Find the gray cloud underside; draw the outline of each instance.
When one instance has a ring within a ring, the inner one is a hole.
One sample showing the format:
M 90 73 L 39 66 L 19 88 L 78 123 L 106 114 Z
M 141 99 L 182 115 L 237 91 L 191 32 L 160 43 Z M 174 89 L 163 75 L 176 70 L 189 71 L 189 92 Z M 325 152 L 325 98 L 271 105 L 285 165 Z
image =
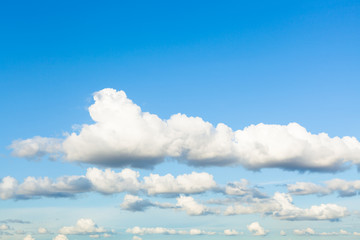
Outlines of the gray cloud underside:
M 278 168 L 288 170 L 329 172 L 335 172 L 343 170 L 353 165 L 360 165 L 360 143 L 355 137 L 329 137 L 326 133 L 312 134 L 295 122 L 287 125 L 273 125 L 265 124 L 251 125 L 241 130 L 234 131 L 229 127 L 221 123 L 215 126 L 199 117 L 189 117 L 183 114 L 176 114 L 167 119 L 160 119 L 157 115 L 146 112 L 142 112 L 140 107 L 132 102 L 123 91 L 117 91 L 113 89 L 104 89 L 94 94 L 95 103 L 89 107 L 89 113 L 95 123 L 82 125 L 79 133 L 71 133 L 64 139 L 36 137 L 30 139 L 14 141 L 11 145 L 13 156 L 38 159 L 47 154 L 52 158 L 57 158 L 61 155 L 66 161 L 92 164 L 110 167 L 119 167 L 130 166 L 140 168 L 151 168 L 156 164 L 163 162 L 165 158 L 171 158 L 195 166 L 219 166 L 240 165 L 251 170 L 258 170 L 264 168 Z

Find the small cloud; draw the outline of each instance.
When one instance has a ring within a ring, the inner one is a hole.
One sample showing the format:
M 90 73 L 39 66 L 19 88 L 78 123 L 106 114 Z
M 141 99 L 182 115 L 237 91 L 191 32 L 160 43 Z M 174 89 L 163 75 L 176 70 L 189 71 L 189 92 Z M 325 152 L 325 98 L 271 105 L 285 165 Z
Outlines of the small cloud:
M 258 222 L 254 222 L 249 225 L 247 225 L 247 229 L 255 236 L 263 236 L 267 235 L 269 231 L 265 230 Z

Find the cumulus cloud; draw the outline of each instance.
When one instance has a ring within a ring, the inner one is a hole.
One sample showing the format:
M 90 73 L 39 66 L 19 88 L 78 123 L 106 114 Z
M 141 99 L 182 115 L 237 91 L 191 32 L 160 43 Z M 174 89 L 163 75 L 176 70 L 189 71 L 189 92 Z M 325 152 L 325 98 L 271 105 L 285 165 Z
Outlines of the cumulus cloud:
M 228 195 L 239 196 L 249 196 L 255 198 L 264 198 L 268 196 L 255 188 L 250 188 L 249 185 L 249 181 L 245 179 L 241 179 L 241 181 L 239 182 L 234 182 L 228 183 L 225 189 L 224 193 Z
M 118 173 L 109 169 L 103 171 L 99 169 L 95 168 L 88 168 L 86 175 L 87 179 L 91 182 L 93 189 L 98 192 L 105 194 L 109 194 L 123 192 L 137 192 L 140 188 L 140 183 L 138 179 L 139 177 L 139 173 L 130 169 L 125 169 Z
M 35 238 L 34 238 L 30 235 L 26 235 L 28 236 L 25 236 L 24 240 L 35 240 Z
M 63 150 L 62 144 L 63 140 L 54 138 L 49 138 L 37 136 L 36 137 L 24 140 L 15 140 L 10 146 L 13 150 L 12 154 L 17 157 L 39 160 L 46 155 L 50 155 L 50 158 L 55 158 L 61 154 Z
M 166 228 L 161 227 L 149 228 L 143 228 L 136 226 L 137 227 L 129 228 L 125 231 L 128 233 L 139 235 L 155 234 L 174 235 L 214 235 L 217 233 L 215 232 L 211 232 L 198 229 L 183 230 L 179 230 Z
M 98 227 L 92 219 L 79 219 L 76 224 L 75 226 L 68 226 L 62 227 L 59 231 L 60 234 L 67 235 L 79 235 L 88 234 L 90 235 L 99 233 L 103 233 L 110 232 L 103 227 Z
M 258 236 L 264 236 L 268 234 L 268 231 L 263 228 L 258 222 L 254 222 L 249 225 L 247 225 L 247 228 L 253 235 Z
M 326 181 L 324 185 L 320 185 L 309 182 L 298 182 L 294 184 L 290 184 L 287 186 L 288 190 L 291 194 L 299 195 L 303 195 L 316 194 L 322 196 L 331 194 L 336 192 L 340 197 L 347 197 L 354 196 L 360 193 L 360 180 L 350 181 L 339 179 L 331 179 L 333 180 Z
M 181 195 L 183 196 L 178 197 L 176 206 L 185 211 L 188 215 L 195 216 L 211 214 L 217 213 L 217 211 L 197 202 L 196 202 L 194 198 L 189 196 L 185 196 Z
M 69 239 L 65 236 L 67 235 L 59 234 L 52 239 L 54 240 L 67 240 Z
M 38 229 L 38 233 L 41 234 L 48 234 L 49 232 L 46 228 L 42 227 L 39 227 Z
M 142 240 L 142 238 L 137 236 L 133 236 L 132 240 Z
M 119 172 L 116 172 L 110 169 L 101 170 L 96 168 L 88 168 L 85 176 L 67 176 L 61 177 L 54 181 L 47 177 L 37 178 L 31 177 L 27 177 L 23 183 L 19 183 L 15 178 L 8 176 L 0 180 L 0 199 L 27 199 L 39 197 L 72 197 L 79 193 L 92 192 L 97 192 L 103 194 L 113 194 L 125 192 L 135 194 L 140 191 L 152 195 L 163 194 L 177 196 L 180 194 L 195 194 L 217 189 L 217 185 L 212 175 L 204 172 L 200 173 L 194 172 L 190 174 L 185 174 L 174 177 L 171 173 L 164 176 L 156 174 L 151 174 L 141 180 L 139 172 L 129 169 L 124 169 Z
M 239 235 L 239 232 L 233 229 L 228 229 L 224 230 L 224 235 L 229 236 L 234 236 Z
M 123 203 L 121 204 L 121 208 L 125 210 L 132 211 L 143 211 L 152 206 L 156 206 L 157 205 L 153 203 L 148 200 L 145 200 L 137 196 L 126 194 L 128 195 L 125 195 Z
M 349 213 L 345 207 L 339 206 L 335 204 L 324 204 L 311 206 L 310 208 L 304 209 L 298 207 L 293 204 L 293 200 L 290 194 L 276 192 L 272 198 L 266 199 L 253 199 L 253 201 L 248 203 L 245 205 L 236 204 L 233 206 L 229 206 L 225 211 L 225 215 L 244 214 L 248 214 L 259 213 L 272 216 L 279 219 L 284 220 L 329 220 L 334 221 L 349 215 Z
M 229 127 L 221 123 L 215 126 L 199 117 L 189 117 L 183 114 L 176 114 L 167 119 L 160 119 L 157 115 L 142 111 L 140 107 L 127 98 L 125 92 L 112 89 L 104 89 L 94 94 L 94 104 L 89 107 L 89 112 L 94 124 L 83 124 L 79 133 L 71 133 L 64 139 L 59 139 L 36 137 L 24 140 L 17 140 L 12 143 L 13 155 L 20 157 L 38 158 L 48 154 L 63 154 L 64 160 L 105 166 L 118 167 L 129 166 L 143 168 L 150 168 L 159 163 L 163 162 L 167 156 L 189 164 L 199 166 L 217 166 L 240 165 L 252 170 L 258 170 L 264 168 L 279 168 L 289 170 L 331 172 L 340 171 L 351 165 L 360 163 L 360 143 L 355 137 L 329 137 L 326 133 L 312 134 L 295 122 L 287 125 L 271 125 L 265 124 L 251 125 L 241 130 L 234 131 Z
M 1 231 L 5 230 L 9 230 L 11 228 L 9 226 L 5 224 L 1 224 L 0 226 L 0 230 L 3 230 Z
M 180 175 L 175 178 L 173 175 L 169 174 L 162 176 L 155 174 L 150 174 L 150 176 L 144 178 L 144 187 L 149 195 L 164 194 L 187 194 L 202 193 L 209 190 L 214 189 L 217 185 L 213 178 L 213 176 L 207 173 L 203 172 L 201 173 L 193 172 L 190 174 L 186 174 Z
M 280 233 L 281 236 L 286 236 L 287 235 L 285 231 L 283 230 L 281 230 Z
M 27 177 L 23 183 L 19 184 L 17 180 L 13 177 L 7 176 L 0 181 L 0 199 L 8 199 L 12 198 L 21 199 L 26 199 L 34 197 L 44 196 L 51 197 L 68 197 L 72 196 L 77 193 L 86 192 L 90 190 L 90 185 L 87 179 L 82 176 L 67 176 L 59 178 L 55 182 L 47 177 L 41 178 Z
M 324 232 L 318 233 L 313 230 L 314 229 L 307 227 L 309 228 L 303 229 L 296 229 L 293 231 L 295 235 L 309 235 L 326 236 L 332 236 L 345 235 L 349 235 L 352 234 L 342 229 L 338 232 Z

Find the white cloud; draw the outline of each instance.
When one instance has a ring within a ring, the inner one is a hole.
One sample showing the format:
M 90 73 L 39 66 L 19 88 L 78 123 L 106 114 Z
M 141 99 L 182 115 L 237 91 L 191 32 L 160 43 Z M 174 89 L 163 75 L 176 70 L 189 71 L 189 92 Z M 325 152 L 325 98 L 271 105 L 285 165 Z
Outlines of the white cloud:
M 125 195 L 123 203 L 121 204 L 121 208 L 125 210 L 132 211 L 143 211 L 149 207 L 154 206 L 156 206 L 157 205 L 153 203 L 148 200 L 145 200 L 137 196 L 126 194 L 128 195 Z
M 142 240 L 142 238 L 137 236 L 133 236 L 132 240 Z
M 254 222 L 249 225 L 247 225 L 247 228 L 253 235 L 258 236 L 264 236 L 268 234 L 268 231 L 263 228 L 258 222 Z
M 13 150 L 12 154 L 17 157 L 39 160 L 44 156 L 50 154 L 50 158 L 56 158 L 60 154 L 61 154 L 63 150 L 62 145 L 62 139 L 50 138 L 37 136 L 31 139 L 21 140 L 15 140 L 10 146 Z
M 73 235 L 90 234 L 92 235 L 98 233 L 105 233 L 109 231 L 102 227 L 98 227 L 92 219 L 79 219 L 76 224 L 75 226 L 70 226 L 62 227 L 59 231 L 60 234 L 69 235 Z
M 239 235 L 239 232 L 233 229 L 228 229 L 224 230 L 224 235 L 229 236 L 234 236 Z
M 52 239 L 55 240 L 67 240 L 69 239 L 65 236 L 67 235 L 59 234 L 57 236 Z
M 1 179 L 0 184 L 0 198 L 4 200 L 5 199 L 7 199 L 12 198 L 15 194 L 15 190 L 18 185 L 18 183 L 16 179 L 12 177 L 8 176 Z
M 30 235 L 26 235 L 28 236 L 25 236 L 24 240 L 35 240 L 35 238 L 34 238 Z
M 360 232 L 354 232 L 353 235 L 356 236 L 360 236 Z
M 107 169 L 103 171 L 99 169 L 95 168 L 88 168 L 87 171 L 86 176 L 92 184 L 92 188 L 96 191 L 101 193 L 106 194 L 118 193 L 127 191 L 128 192 L 137 192 L 140 187 L 140 183 L 138 179 L 139 177 L 139 173 L 130 169 L 124 169 L 120 172 L 117 173 L 111 169 Z
M 157 174 L 150 174 L 150 176 L 144 178 L 144 187 L 149 195 L 164 194 L 188 194 L 201 193 L 215 188 L 217 183 L 213 180 L 213 176 L 207 173 L 203 172 L 201 173 L 193 172 L 190 174 L 186 174 L 180 175 L 175 178 L 172 174 L 168 174 L 164 176 L 160 176 Z
M 89 235 L 90 238 L 99 238 L 101 236 L 98 234 L 94 234 L 96 235 Z
M 5 224 L 1 224 L 0 226 L 0 230 L 3 230 L 1 231 L 5 230 L 9 230 L 11 228 L 9 226 Z
M 290 194 L 276 192 L 272 198 L 268 199 L 252 199 L 253 202 L 248 203 L 247 205 L 243 205 L 237 204 L 233 206 L 229 206 L 225 211 L 225 215 L 244 214 L 263 213 L 261 214 L 271 215 L 276 218 L 284 220 L 337 220 L 341 218 L 349 215 L 349 214 L 346 208 L 335 204 L 323 204 L 316 206 L 311 206 L 310 208 L 304 209 L 298 207 L 293 204 L 293 200 Z
M 292 232 L 297 235 L 309 235 L 326 236 L 332 236 L 345 235 L 349 235 L 352 234 L 342 229 L 338 232 L 324 232 L 318 233 L 313 230 L 314 229 L 307 227 L 309 228 L 303 229 L 296 229 Z
M 135 194 L 140 191 L 148 193 L 150 195 L 163 194 L 178 195 L 184 193 L 189 194 L 202 193 L 209 190 L 213 190 L 217 188 L 216 182 L 214 181 L 213 176 L 205 172 L 201 173 L 193 172 L 190 174 L 185 174 L 175 177 L 170 174 L 163 176 L 156 174 L 151 174 L 141 182 L 139 172 L 129 169 L 124 169 L 119 172 L 116 172 L 110 169 L 101 170 L 96 168 L 88 168 L 85 176 L 67 176 L 61 177 L 54 181 L 47 177 L 38 178 L 32 177 L 27 177 L 21 185 L 17 180 L 12 177 L 8 176 L 0 180 L 0 199 L 7 199 L 13 198 L 20 199 L 26 199 L 40 197 L 73 197 L 75 194 L 94 191 L 103 194 L 114 194 L 124 192 Z
M 139 235 L 156 234 L 175 235 L 214 235 L 217 233 L 215 232 L 211 232 L 198 229 L 183 230 L 179 230 L 166 228 L 161 227 L 149 228 L 143 228 L 136 226 L 137 227 L 129 228 L 125 231 L 128 233 Z
M 287 235 L 285 231 L 283 230 L 281 230 L 280 233 L 281 236 L 286 236 Z
M 294 232 L 294 234 L 299 235 L 307 235 L 305 234 L 310 235 L 315 235 L 315 231 L 311 228 L 307 228 L 305 229 L 301 229 L 303 230 L 296 229 L 292 232 Z
M 41 234 L 46 234 L 50 232 L 45 228 L 43 227 L 39 227 L 38 229 L 38 233 Z
M 174 158 L 191 165 L 204 166 L 210 166 L 241 165 L 252 170 L 258 170 L 262 168 L 279 168 L 289 170 L 331 172 L 339 171 L 347 167 L 351 164 L 360 164 L 360 143 L 355 137 L 329 137 L 326 133 L 312 134 L 295 122 L 287 125 L 269 125 L 265 124 L 251 125 L 242 130 L 234 131 L 226 125 L 221 123 L 215 126 L 198 117 L 191 117 L 181 114 L 172 115 L 170 119 L 162 120 L 156 115 L 141 111 L 140 107 L 132 102 L 123 91 L 117 91 L 113 89 L 104 89 L 94 94 L 95 103 L 89 107 L 89 113 L 95 123 L 88 125 L 84 123 L 79 134 L 73 132 L 63 140 L 37 137 L 30 139 L 14 141 L 11 146 L 14 155 L 20 157 L 38 158 L 46 154 L 63 153 L 66 160 L 115 167 L 129 166 L 144 168 L 150 168 L 163 161 L 165 157 Z
M 181 196 L 177 198 L 177 202 L 176 206 L 180 208 L 182 210 L 186 211 L 187 214 L 190 215 L 194 216 L 210 214 L 216 213 L 216 211 L 196 202 L 193 197 L 187 196 Z
M 309 182 L 298 182 L 294 184 L 288 184 L 288 190 L 291 194 L 302 195 L 316 194 L 319 195 L 328 195 L 337 192 L 340 197 L 346 197 L 353 196 L 360 193 L 360 180 L 350 181 L 339 179 L 333 179 L 325 182 L 325 186 L 316 184 Z

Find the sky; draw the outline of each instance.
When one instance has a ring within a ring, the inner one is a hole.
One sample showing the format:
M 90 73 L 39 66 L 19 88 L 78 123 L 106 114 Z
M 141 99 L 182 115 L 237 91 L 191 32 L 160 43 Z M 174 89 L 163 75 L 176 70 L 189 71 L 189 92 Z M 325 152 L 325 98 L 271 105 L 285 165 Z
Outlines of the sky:
M 128 240 L 207 239 L 221 240 L 232 239 L 315 239 L 360 239 L 360 178 L 360 130 L 358 126 L 360 95 L 360 2 L 344 0 L 304 1 L 150 1 L 75 1 L 2 1 L 0 5 L 0 133 L 0 240 L 51 240 L 120 239 Z

